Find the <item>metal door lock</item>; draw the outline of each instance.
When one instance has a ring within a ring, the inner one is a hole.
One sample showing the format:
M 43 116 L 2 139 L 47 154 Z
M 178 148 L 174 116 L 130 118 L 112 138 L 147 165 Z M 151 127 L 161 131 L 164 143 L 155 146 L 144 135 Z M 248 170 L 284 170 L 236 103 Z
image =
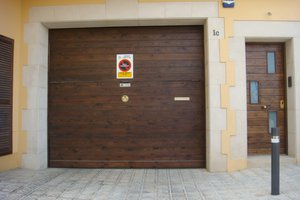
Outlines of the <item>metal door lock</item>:
M 280 100 L 280 109 L 284 109 L 285 105 L 284 104 L 284 100 Z
M 129 101 L 129 97 L 127 95 L 123 95 L 121 98 L 122 102 L 126 103 L 127 102 Z

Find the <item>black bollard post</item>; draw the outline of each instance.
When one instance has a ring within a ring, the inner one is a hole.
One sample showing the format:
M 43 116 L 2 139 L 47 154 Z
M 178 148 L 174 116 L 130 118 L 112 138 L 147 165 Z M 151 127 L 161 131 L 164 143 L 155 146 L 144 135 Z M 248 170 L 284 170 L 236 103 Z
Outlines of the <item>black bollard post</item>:
M 280 133 L 279 128 L 272 128 L 271 131 L 272 136 L 271 141 L 272 147 L 271 166 L 271 194 L 274 195 L 278 195 L 280 194 L 279 189 L 280 191 Z

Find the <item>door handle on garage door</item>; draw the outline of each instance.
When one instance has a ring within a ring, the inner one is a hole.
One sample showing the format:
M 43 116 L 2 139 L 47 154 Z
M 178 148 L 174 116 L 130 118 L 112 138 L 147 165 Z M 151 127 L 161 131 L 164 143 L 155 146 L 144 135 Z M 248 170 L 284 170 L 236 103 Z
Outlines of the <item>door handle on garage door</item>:
M 190 97 L 174 97 L 174 101 L 190 101 Z

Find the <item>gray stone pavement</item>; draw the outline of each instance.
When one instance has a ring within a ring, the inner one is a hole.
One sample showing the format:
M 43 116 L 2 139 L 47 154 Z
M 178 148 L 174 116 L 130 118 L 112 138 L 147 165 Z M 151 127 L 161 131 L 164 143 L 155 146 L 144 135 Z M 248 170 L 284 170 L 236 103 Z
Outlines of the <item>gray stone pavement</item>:
M 216 200 L 225 199 L 231 200 L 250 199 L 248 200 L 273 199 L 291 199 L 300 200 L 300 165 L 294 164 L 281 165 L 281 196 L 270 196 L 270 168 L 268 167 L 246 169 L 241 171 L 228 173 L 211 173 L 203 169 L 56 169 L 52 168 L 43 170 L 32 170 L 18 169 L 0 173 L 0 200 L 7 200 L 18 199 L 27 200 L 36 200 L 34 199 L 49 200 L 55 199 L 62 200 L 86 200 L 90 199 L 101 200 L 203 200 L 201 199 Z

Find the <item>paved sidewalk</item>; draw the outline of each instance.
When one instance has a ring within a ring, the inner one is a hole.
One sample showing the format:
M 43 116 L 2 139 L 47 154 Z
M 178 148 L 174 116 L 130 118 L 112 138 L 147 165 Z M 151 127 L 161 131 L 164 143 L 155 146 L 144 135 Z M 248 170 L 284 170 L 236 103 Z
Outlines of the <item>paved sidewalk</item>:
M 33 200 L 38 199 L 85 200 L 89 199 L 108 200 L 199 200 L 203 199 L 214 200 L 224 199 L 233 200 L 247 199 L 251 200 L 270 199 L 300 199 L 300 165 L 294 164 L 281 165 L 281 196 L 270 196 L 270 168 L 254 168 L 232 173 L 210 173 L 203 169 L 157 169 L 140 169 L 136 170 L 126 169 L 49 169 L 36 171 L 20 169 L 0 173 L 0 200 L 13 199 Z

